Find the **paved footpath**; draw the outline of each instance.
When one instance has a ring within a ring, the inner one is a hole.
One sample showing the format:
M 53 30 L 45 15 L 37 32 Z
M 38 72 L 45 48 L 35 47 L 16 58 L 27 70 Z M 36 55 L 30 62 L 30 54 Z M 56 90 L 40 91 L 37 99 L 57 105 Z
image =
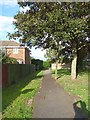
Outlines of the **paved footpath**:
M 33 110 L 33 118 L 84 118 L 85 116 L 85 115 L 81 113 L 82 112 L 78 110 L 77 107 L 73 106 L 74 100 L 62 87 L 58 85 L 52 77 L 51 78 L 50 71 L 48 70 L 46 70 L 44 74 L 44 76 L 41 87 L 37 93 L 34 99 L 33 104 L 34 105 Z

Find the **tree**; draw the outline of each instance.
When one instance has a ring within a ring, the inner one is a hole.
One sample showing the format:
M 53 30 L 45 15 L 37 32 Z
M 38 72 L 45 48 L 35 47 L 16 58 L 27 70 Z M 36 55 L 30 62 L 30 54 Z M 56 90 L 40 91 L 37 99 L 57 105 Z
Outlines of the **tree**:
M 49 48 L 50 49 L 46 49 L 45 59 L 46 58 L 48 58 L 46 59 L 52 63 L 56 61 L 55 60 L 57 56 L 56 54 L 58 53 L 53 49 Z
M 17 60 L 16 59 L 11 57 L 5 56 L 2 60 L 2 64 L 19 64 Z
M 38 59 L 33 59 L 30 61 L 32 62 L 30 63 L 35 65 L 35 69 L 38 70 L 42 70 L 43 68 L 43 61 Z
M 70 48 L 72 60 L 71 71 L 71 78 L 74 79 L 76 78 L 77 59 L 77 52 L 81 50 L 81 48 L 83 48 L 88 45 L 87 44 L 86 38 L 88 37 L 89 33 L 89 23 L 88 25 L 89 17 L 89 3 L 82 3 L 84 2 L 78 3 L 73 2 L 69 3 L 63 3 L 65 2 L 59 3 L 42 3 L 34 2 L 36 3 L 24 2 L 20 2 L 19 5 L 23 7 L 27 6 L 27 4 L 30 8 L 30 10 L 28 10 L 24 13 L 25 12 L 20 12 L 14 17 L 16 20 L 14 23 L 15 27 L 16 25 L 17 31 L 13 34 L 9 34 L 10 37 L 14 37 L 15 38 L 20 37 L 20 40 L 24 42 L 30 41 L 31 45 L 37 45 L 38 47 L 42 47 L 45 49 L 49 48 L 54 50 L 57 51 L 57 57 L 58 59 L 61 54 L 61 51 L 59 42 L 65 43 L 64 46 L 63 51 L 67 51 L 68 52 Z
M 0 63 L 5 64 L 19 64 L 17 60 L 14 58 L 7 56 L 6 55 L 4 50 L 2 48 L 0 51 Z
M 43 68 L 46 69 L 50 67 L 50 61 L 48 60 L 44 61 L 43 62 Z
M 0 63 L 2 63 L 2 59 L 3 53 L 1 49 L 0 50 Z

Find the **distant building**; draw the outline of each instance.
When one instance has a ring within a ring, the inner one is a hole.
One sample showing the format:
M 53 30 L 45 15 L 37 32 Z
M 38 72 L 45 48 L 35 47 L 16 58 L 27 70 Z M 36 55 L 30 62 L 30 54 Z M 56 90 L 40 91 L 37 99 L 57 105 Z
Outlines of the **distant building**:
M 60 69 L 65 68 L 70 69 L 70 63 L 67 64 L 63 63 L 64 64 L 58 63 L 58 65 L 56 66 L 56 63 L 52 63 L 51 65 L 51 69 L 54 70 L 56 69 L 57 66 L 57 70 L 58 69 Z
M 6 56 L 7 56 L 17 59 L 17 60 L 19 63 L 20 64 L 30 64 L 30 51 L 28 47 L 16 42 L 17 41 L 0 41 L 0 49 L 1 49 L 5 52 Z

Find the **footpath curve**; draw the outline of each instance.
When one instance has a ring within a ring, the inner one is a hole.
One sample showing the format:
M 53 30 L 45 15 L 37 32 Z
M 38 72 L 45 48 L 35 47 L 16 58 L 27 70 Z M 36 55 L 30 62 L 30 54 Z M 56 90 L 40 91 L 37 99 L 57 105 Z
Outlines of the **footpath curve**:
M 54 78 L 52 78 L 52 77 L 49 70 L 46 70 L 44 73 L 44 78 L 43 78 L 41 87 L 34 98 L 33 105 L 33 113 L 32 118 L 74 118 L 72 119 L 77 118 L 86 118 L 86 116 L 79 110 L 77 106 L 74 105 L 74 100 L 62 87 L 57 84 Z

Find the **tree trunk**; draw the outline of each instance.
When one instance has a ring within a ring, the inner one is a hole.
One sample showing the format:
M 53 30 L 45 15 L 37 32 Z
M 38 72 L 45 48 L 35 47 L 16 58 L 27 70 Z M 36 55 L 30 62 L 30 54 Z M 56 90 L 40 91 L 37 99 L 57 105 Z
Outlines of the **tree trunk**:
M 71 66 L 71 79 L 76 79 L 77 75 L 77 51 L 75 50 L 73 50 L 73 58 Z
M 55 74 L 55 79 L 57 79 L 57 73 L 58 61 L 56 61 L 56 65 Z

